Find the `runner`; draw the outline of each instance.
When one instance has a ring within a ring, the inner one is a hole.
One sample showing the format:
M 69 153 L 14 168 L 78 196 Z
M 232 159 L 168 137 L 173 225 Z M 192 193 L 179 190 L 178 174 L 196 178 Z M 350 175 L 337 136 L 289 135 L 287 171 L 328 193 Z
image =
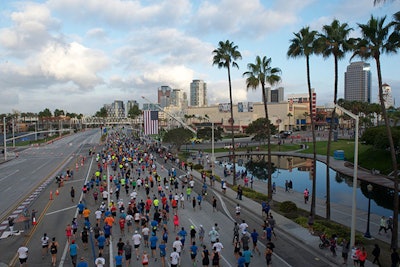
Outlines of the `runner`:
M 42 253 L 42 259 L 44 259 L 44 257 L 48 254 L 49 244 L 49 238 L 45 232 L 44 234 L 41 238 L 42 251 L 41 255 Z
M 51 261 L 53 267 L 56 266 L 57 257 L 58 247 L 59 246 L 58 241 L 57 243 L 55 236 L 54 238 L 53 236 L 52 241 L 50 245 Z

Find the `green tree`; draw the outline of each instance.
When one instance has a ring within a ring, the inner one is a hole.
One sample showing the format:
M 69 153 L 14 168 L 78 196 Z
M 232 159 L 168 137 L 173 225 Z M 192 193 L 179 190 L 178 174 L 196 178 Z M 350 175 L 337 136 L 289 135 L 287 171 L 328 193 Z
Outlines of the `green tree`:
M 95 113 L 95 117 L 106 118 L 108 116 L 107 111 L 105 107 L 102 107 L 100 110 Z
M 281 70 L 276 67 L 271 67 L 271 58 L 257 56 L 254 63 L 250 63 L 247 65 L 248 71 L 244 72 L 242 76 L 246 77 L 246 83 L 247 89 L 251 89 L 255 90 L 259 87 L 261 87 L 262 93 L 263 102 L 264 106 L 265 118 L 269 121 L 268 107 L 267 102 L 268 102 L 266 94 L 266 83 L 272 86 L 276 84 L 281 81 L 281 76 L 280 78 Z M 267 150 L 268 176 L 268 199 L 272 201 L 272 174 L 271 145 L 271 132 L 270 123 L 266 123 Z
M 246 169 L 253 175 L 259 179 L 265 180 L 269 178 L 276 171 L 276 167 L 272 166 L 272 168 L 269 167 L 267 162 L 265 160 L 265 156 L 262 157 L 262 158 L 258 160 L 254 160 L 252 159 L 245 164 Z
M 366 24 L 357 24 L 361 30 L 362 37 L 357 40 L 352 58 L 358 56 L 364 59 L 369 59 L 374 58 L 376 65 L 378 80 L 379 100 L 385 125 L 390 146 L 390 151 L 394 177 L 394 184 L 393 227 L 391 242 L 391 248 L 398 248 L 398 224 L 399 202 L 398 188 L 399 184 L 398 177 L 398 170 L 395 146 L 389 120 L 385 106 L 385 102 L 383 94 L 380 54 L 385 54 L 396 53 L 398 49 L 399 38 L 397 33 L 391 33 L 391 29 L 394 23 L 385 24 L 386 16 L 379 18 L 375 18 L 372 14 L 371 17 Z
M 353 39 L 349 39 L 349 35 L 352 30 L 347 23 L 341 23 L 336 19 L 329 25 L 324 25 L 322 29 L 322 34 L 319 35 L 317 48 L 320 53 L 326 58 L 333 56 L 334 60 L 334 94 L 333 103 L 336 104 L 337 102 L 338 86 L 338 60 L 343 59 L 346 53 L 351 50 L 353 43 Z M 326 218 L 330 220 L 330 175 L 329 171 L 330 167 L 331 143 L 332 139 L 332 134 L 335 127 L 335 119 L 336 107 L 334 107 L 332 113 L 332 117 L 329 130 L 328 137 L 326 168 Z M 310 120 L 313 120 L 312 116 Z
M 314 117 L 311 98 L 312 100 L 312 90 L 310 72 L 310 56 L 315 53 L 316 49 L 316 41 L 317 31 L 310 31 L 309 27 L 303 27 L 298 33 L 294 33 L 294 38 L 290 40 L 290 45 L 287 54 L 288 57 L 294 58 L 305 57 L 306 61 L 306 70 L 308 91 L 309 99 L 309 110 L 312 118 Z M 316 193 L 316 169 L 315 167 L 312 173 L 312 181 L 311 204 L 311 214 L 315 217 Z M 311 119 L 311 127 L 313 147 L 313 163 L 315 166 L 317 157 L 316 148 L 315 121 Z
M 189 130 L 182 127 L 181 128 L 177 128 L 170 130 L 166 132 L 163 138 L 163 142 L 165 142 L 171 144 L 173 148 L 174 148 L 178 151 L 179 151 L 181 146 L 189 142 L 192 137 L 193 137 L 193 133 Z
M 63 110 L 55 109 L 54 113 L 54 117 L 58 117 L 64 115 L 65 114 Z
M 239 69 L 239 67 L 235 60 L 243 59 L 242 58 L 241 54 L 238 50 L 238 46 L 228 40 L 224 41 L 226 42 L 220 41 L 217 49 L 213 50 L 212 55 L 213 53 L 213 65 L 217 65 L 219 69 L 220 68 L 226 68 L 228 72 L 229 93 L 230 101 L 230 118 L 229 120 L 231 128 L 232 140 L 232 147 L 233 169 L 233 185 L 236 185 L 236 166 L 235 147 L 234 132 L 233 101 L 232 95 L 231 74 L 231 66 Z
M 138 117 L 138 116 L 142 114 L 142 112 L 139 108 L 139 106 L 135 105 L 129 109 L 128 114 L 128 118 L 134 119 Z
M 271 132 L 271 134 L 276 134 L 277 130 L 276 128 L 268 119 L 264 118 L 258 118 L 258 119 L 250 123 L 246 129 L 246 133 L 252 135 L 254 135 L 252 139 L 261 143 L 261 142 L 265 142 L 266 139 L 267 141 L 267 135 L 265 130 L 268 126 L 269 123 L 271 125 L 269 125 Z
M 205 127 L 197 130 L 197 138 L 198 138 L 206 140 L 212 140 L 212 127 Z M 218 127 L 214 129 L 214 141 L 221 140 L 222 140 L 222 135 L 223 129 L 219 127 Z

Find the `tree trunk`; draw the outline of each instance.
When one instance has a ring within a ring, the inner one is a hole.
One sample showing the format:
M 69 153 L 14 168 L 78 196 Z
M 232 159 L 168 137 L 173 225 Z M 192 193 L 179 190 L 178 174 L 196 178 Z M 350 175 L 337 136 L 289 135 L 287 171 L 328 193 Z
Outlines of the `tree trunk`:
M 393 207 L 393 228 L 391 242 L 391 248 L 397 249 L 398 245 L 398 225 L 399 203 L 399 192 L 398 188 L 399 184 L 398 179 L 398 171 L 396 153 L 394 145 L 393 138 L 391 131 L 390 123 L 387 114 L 385 106 L 385 102 L 383 96 L 382 81 L 380 59 L 379 54 L 377 57 L 375 57 L 377 69 L 379 90 L 379 98 L 383 116 L 386 128 L 389 141 L 391 158 L 392 162 L 392 166 L 394 173 L 394 191 L 393 202 L 394 200 Z
M 230 104 L 230 114 L 231 118 L 230 120 L 232 139 L 231 138 L 232 146 L 232 155 L 233 173 L 233 185 L 236 185 L 236 166 L 235 147 L 234 132 L 234 128 L 233 107 L 232 92 L 231 81 L 230 70 L 230 66 L 228 63 L 228 76 L 229 86 Z
M 310 75 L 309 60 L 309 56 L 306 56 L 307 81 L 308 86 L 309 100 L 309 104 L 311 123 L 312 140 L 313 144 L 313 160 L 312 167 L 313 165 L 312 182 L 311 204 L 310 212 L 312 215 L 312 217 L 315 217 L 316 195 L 316 154 L 317 156 L 316 149 L 316 144 L 315 125 L 314 116 L 312 108 L 312 92 Z
M 268 175 L 267 188 L 268 186 L 268 200 L 271 201 L 272 199 L 272 168 L 271 149 L 271 143 L 270 124 L 268 111 L 267 100 L 265 92 L 265 85 L 262 81 L 261 86 L 262 84 L 262 92 L 263 102 L 264 104 L 265 116 L 267 120 L 267 147 Z

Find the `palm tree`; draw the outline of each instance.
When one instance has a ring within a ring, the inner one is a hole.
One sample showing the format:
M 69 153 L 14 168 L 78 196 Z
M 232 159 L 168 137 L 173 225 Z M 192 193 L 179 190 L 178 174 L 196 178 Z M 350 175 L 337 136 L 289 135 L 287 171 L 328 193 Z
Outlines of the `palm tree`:
M 288 130 L 291 130 L 291 117 L 293 117 L 293 114 L 289 112 L 287 115 L 287 116 L 289 120 Z
M 213 51 L 213 65 L 217 65 L 219 69 L 220 68 L 227 68 L 228 74 L 229 91 L 230 101 L 230 113 L 231 117 L 229 120 L 231 126 L 232 144 L 233 169 L 233 185 L 236 185 L 236 167 L 234 134 L 234 127 L 233 108 L 232 93 L 231 76 L 230 71 L 231 73 L 231 66 L 239 69 L 239 67 L 235 60 L 243 59 L 242 58 L 241 54 L 238 50 L 238 46 L 228 40 L 224 42 L 220 40 L 218 48 Z
M 268 84 L 272 86 L 281 81 L 281 76 L 280 78 L 281 70 L 278 68 L 271 68 L 271 58 L 267 58 L 265 55 L 261 60 L 260 56 L 257 56 L 255 62 L 256 63 L 250 63 L 247 65 L 248 71 L 243 73 L 243 76 L 247 77 L 246 80 L 247 89 L 251 88 L 255 90 L 260 86 L 261 86 L 264 107 L 265 115 L 266 120 L 267 118 L 267 131 L 268 169 L 268 199 L 272 201 L 272 171 L 271 148 L 271 135 L 270 122 L 268 113 L 268 109 L 266 91 L 265 85 Z
M 337 103 L 338 83 L 338 60 L 344 58 L 346 52 L 352 48 L 352 39 L 348 38 L 349 34 L 352 30 L 346 22 L 342 24 L 336 19 L 329 25 L 324 25 L 322 29 L 323 34 L 320 34 L 318 40 L 318 47 L 319 51 L 323 56 L 325 58 L 330 57 L 332 54 L 334 58 L 334 97 L 333 101 L 335 105 Z M 329 221 L 330 217 L 330 176 L 329 172 L 330 166 L 331 142 L 332 135 L 333 129 L 335 127 L 335 118 L 336 108 L 334 107 L 332 112 L 332 116 L 329 131 L 328 138 L 326 166 L 326 217 Z
M 380 55 L 386 53 L 388 54 L 398 52 L 399 37 L 395 30 L 391 35 L 390 33 L 393 23 L 385 24 L 386 16 L 380 18 L 376 18 L 371 15 L 371 17 L 367 24 L 358 24 L 359 28 L 361 29 L 362 37 L 357 40 L 352 58 L 358 56 L 364 59 L 369 59 L 373 58 L 375 60 L 377 72 L 379 89 L 379 97 L 382 114 L 386 128 L 388 139 L 389 141 L 393 172 L 394 174 L 394 186 L 393 223 L 393 228 L 391 242 L 391 248 L 397 248 L 398 244 L 398 223 L 399 203 L 398 188 L 399 184 L 398 177 L 398 171 L 395 147 L 394 144 L 390 124 L 385 106 L 385 103 L 383 94 L 381 66 Z
M 315 51 L 317 31 L 310 31 L 309 26 L 301 29 L 298 33 L 294 33 L 295 37 L 290 40 L 290 45 L 287 54 L 288 57 L 296 58 L 301 57 L 306 57 L 306 66 L 307 80 L 309 99 L 309 108 L 311 115 L 311 127 L 313 146 L 313 161 L 315 165 L 316 159 L 316 147 L 315 124 L 313 111 L 312 104 L 312 90 L 310 74 L 310 65 L 309 61 L 310 57 Z M 312 216 L 315 216 L 316 194 L 316 170 L 314 167 L 314 171 L 312 174 L 312 182 L 311 205 L 311 212 Z

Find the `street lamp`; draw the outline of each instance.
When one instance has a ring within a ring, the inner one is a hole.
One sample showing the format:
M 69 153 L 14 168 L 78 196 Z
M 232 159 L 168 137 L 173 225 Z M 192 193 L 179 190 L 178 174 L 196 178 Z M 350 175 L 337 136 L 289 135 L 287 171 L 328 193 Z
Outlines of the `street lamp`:
M 356 192 L 357 188 L 358 166 L 358 144 L 359 136 L 358 138 L 359 126 L 359 116 L 354 114 L 351 112 L 336 104 L 335 103 L 335 107 L 348 115 L 355 120 L 355 133 L 354 131 L 355 136 L 354 157 L 354 161 L 353 166 L 354 164 L 353 173 L 353 178 L 352 199 L 352 211 L 351 230 L 350 245 L 351 247 L 355 246 L 355 240 L 356 218 Z
M 3 117 L 3 135 L 4 147 L 3 151 L 4 153 L 4 160 L 7 161 L 7 146 L 6 148 L 7 142 L 6 127 L 6 117 Z
M 372 194 L 373 188 L 374 187 L 370 184 L 367 185 L 368 197 L 368 210 L 367 225 L 367 229 L 364 235 L 365 238 L 371 238 L 370 229 L 370 209 Z

